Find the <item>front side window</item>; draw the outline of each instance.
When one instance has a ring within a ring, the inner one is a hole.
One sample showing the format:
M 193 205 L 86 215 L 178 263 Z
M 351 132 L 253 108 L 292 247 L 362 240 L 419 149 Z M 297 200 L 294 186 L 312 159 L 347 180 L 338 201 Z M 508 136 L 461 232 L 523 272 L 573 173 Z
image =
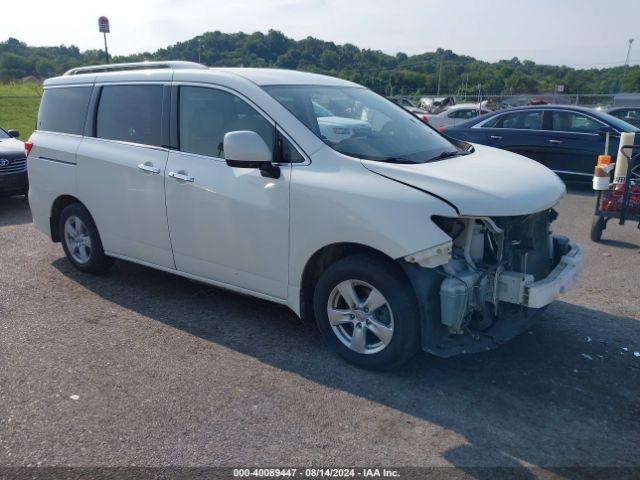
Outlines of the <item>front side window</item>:
M 228 92 L 211 88 L 184 86 L 180 88 L 179 107 L 179 134 L 181 151 L 225 159 L 223 145 L 224 135 L 229 132 L 243 130 L 253 131 L 260 135 L 270 150 L 274 150 L 274 126 L 245 101 Z
M 0 128 L 0 140 L 5 139 L 11 138 L 11 137 L 7 132 Z
M 92 90 L 91 86 L 77 87 L 49 88 L 45 89 L 42 97 L 37 120 L 37 129 L 45 131 L 81 135 L 83 132 L 88 105 Z
M 551 122 L 552 130 L 556 131 L 582 133 L 597 133 L 600 128 L 602 128 L 602 124 L 587 116 L 571 112 L 551 111 Z
M 96 120 L 96 134 L 98 138 L 123 141 L 147 145 L 162 146 L 162 109 L 163 89 L 162 85 L 122 85 L 120 86 L 106 86 L 102 87 Z
M 356 158 L 401 163 L 422 163 L 437 159 L 443 155 L 460 153 L 457 147 L 406 110 L 367 89 L 359 87 L 287 85 L 262 87 L 328 145 L 336 151 Z

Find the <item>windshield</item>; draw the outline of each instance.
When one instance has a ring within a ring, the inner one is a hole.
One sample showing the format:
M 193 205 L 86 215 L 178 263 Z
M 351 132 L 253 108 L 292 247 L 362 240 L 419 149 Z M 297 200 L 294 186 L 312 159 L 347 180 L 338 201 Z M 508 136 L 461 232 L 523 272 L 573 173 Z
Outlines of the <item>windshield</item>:
M 356 158 L 401 163 L 422 163 L 462 153 L 457 147 L 409 112 L 369 90 L 361 87 L 311 86 L 294 85 L 296 86 L 268 86 L 264 89 L 285 107 L 329 146 L 339 152 Z
M 5 131 L 1 128 L 0 129 L 0 140 L 11 138 L 11 136 Z
M 333 113 L 316 102 L 312 102 L 315 115 L 319 118 L 322 117 L 329 117 L 333 116 Z

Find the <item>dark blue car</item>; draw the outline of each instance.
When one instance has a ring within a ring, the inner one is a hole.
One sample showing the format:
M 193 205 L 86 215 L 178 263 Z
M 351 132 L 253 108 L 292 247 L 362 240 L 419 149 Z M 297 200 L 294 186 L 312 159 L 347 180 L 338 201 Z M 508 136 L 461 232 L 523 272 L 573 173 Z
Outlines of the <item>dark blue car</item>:
M 504 149 L 523 155 L 539 162 L 553 170 L 567 180 L 580 181 L 590 181 L 599 155 L 603 154 L 605 149 L 605 134 L 611 132 L 609 152 L 615 162 L 621 132 L 640 132 L 638 128 L 604 112 L 586 108 L 571 106 L 545 105 L 513 108 L 484 115 L 454 127 L 449 127 L 444 130 L 445 135 L 458 139 Z

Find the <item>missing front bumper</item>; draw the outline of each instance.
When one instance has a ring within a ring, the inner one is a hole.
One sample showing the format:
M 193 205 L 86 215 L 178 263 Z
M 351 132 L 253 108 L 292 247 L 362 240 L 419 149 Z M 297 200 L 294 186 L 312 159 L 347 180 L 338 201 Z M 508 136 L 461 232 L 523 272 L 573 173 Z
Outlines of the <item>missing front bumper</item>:
M 517 272 L 506 272 L 498 273 L 496 300 L 511 303 L 531 308 L 541 308 L 553 302 L 563 293 L 571 289 L 578 279 L 582 269 L 582 247 L 578 244 L 570 242 L 566 237 L 554 236 L 554 245 L 555 249 L 565 246 L 568 250 L 560 259 L 548 276 L 536 282 L 533 276 Z
M 434 315 L 434 312 L 442 313 L 442 304 L 428 301 L 426 296 L 422 307 L 426 315 L 423 324 L 422 346 L 424 350 L 441 357 L 448 357 L 464 353 L 473 353 L 492 349 L 510 340 L 525 331 L 544 311 L 548 305 L 573 286 L 579 277 L 582 267 L 582 249 L 580 245 L 571 242 L 565 237 L 553 236 L 554 266 L 546 276 L 536 281 L 533 276 L 517 272 L 499 272 L 497 284 L 493 275 L 487 279 L 487 284 L 496 285 L 495 298 L 493 288 L 487 288 L 485 297 L 486 301 L 495 301 L 500 305 L 491 325 L 485 329 L 474 329 L 472 325 L 464 327 L 457 333 L 446 323 L 441 315 Z M 418 289 L 427 292 L 439 293 L 443 282 L 433 277 L 420 283 L 419 268 L 411 268 L 412 278 Z

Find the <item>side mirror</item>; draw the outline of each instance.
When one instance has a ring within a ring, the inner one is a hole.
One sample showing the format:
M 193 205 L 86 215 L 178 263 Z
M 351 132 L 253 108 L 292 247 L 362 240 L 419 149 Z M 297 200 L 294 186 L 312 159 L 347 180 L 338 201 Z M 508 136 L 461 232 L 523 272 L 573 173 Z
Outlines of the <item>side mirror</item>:
M 263 176 L 273 178 L 280 178 L 280 171 L 279 167 L 272 165 L 273 153 L 262 138 L 256 132 L 250 131 L 233 131 L 225 134 L 223 144 L 225 159 L 228 166 L 239 168 L 258 168 Z
M 17 138 L 20 136 L 20 132 L 19 131 L 14 129 L 11 129 L 7 131 L 8 135 L 13 138 Z

